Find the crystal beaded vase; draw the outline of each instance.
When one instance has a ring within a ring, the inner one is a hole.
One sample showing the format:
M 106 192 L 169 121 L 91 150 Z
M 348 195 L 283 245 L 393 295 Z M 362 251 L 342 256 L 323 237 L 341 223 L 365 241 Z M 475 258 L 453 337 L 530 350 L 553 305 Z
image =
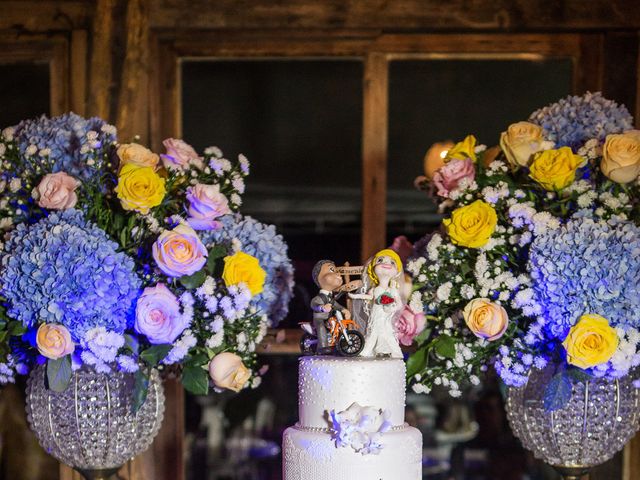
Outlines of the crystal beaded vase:
M 134 378 L 132 374 L 117 372 L 102 374 L 85 367 L 75 372 L 67 389 L 59 393 L 45 388 L 46 366 L 38 366 L 28 377 L 26 405 L 29 424 L 44 449 L 59 461 L 76 469 L 88 479 L 108 478 L 130 459 L 148 448 L 160 427 L 164 412 L 164 392 L 158 372 L 154 370 L 150 378 L 148 396 L 137 413 L 132 413 Z
M 533 452 L 536 457 L 551 465 L 567 479 L 576 479 L 588 472 L 590 468 L 608 460 L 624 447 L 640 426 L 640 391 L 633 386 L 631 375 L 618 380 L 594 379 L 585 383 L 573 383 L 570 402 L 563 408 L 549 413 L 544 408 L 543 396 L 546 387 L 555 372 L 551 365 L 541 371 L 533 369 L 525 386 L 520 388 L 510 387 L 507 392 L 506 407 L 508 419 L 514 434 L 520 439 L 524 447 Z

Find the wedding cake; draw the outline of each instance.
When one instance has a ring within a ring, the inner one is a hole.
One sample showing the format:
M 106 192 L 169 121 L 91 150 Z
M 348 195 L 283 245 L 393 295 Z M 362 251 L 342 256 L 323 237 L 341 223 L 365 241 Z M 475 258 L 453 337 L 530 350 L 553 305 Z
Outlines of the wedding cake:
M 418 480 L 422 478 L 422 436 L 418 430 L 404 423 L 405 395 L 405 365 L 402 359 L 388 358 L 345 358 L 326 356 L 309 356 L 299 358 L 299 422 L 285 431 L 283 437 L 283 480 Z

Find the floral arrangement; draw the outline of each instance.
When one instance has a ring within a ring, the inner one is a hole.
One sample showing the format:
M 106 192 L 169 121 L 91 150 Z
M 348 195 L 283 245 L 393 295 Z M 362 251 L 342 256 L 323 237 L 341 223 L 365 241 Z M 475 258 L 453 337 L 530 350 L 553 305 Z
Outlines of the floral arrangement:
M 362 455 L 379 454 L 383 446 L 382 438 L 384 433 L 390 430 L 392 425 L 389 421 L 389 412 L 369 406 L 361 406 L 357 403 L 353 403 L 348 409 L 340 412 L 333 410 L 329 411 L 331 434 L 336 446 L 341 448 L 350 447 L 357 453 Z
M 242 217 L 239 213 L 234 216 L 224 216 L 221 221 L 223 228 L 212 230 L 208 233 L 208 238 L 215 243 L 231 244 L 235 248 L 243 251 L 257 258 L 267 275 L 264 289 L 256 298 L 258 307 L 268 315 L 271 325 L 275 327 L 288 314 L 288 307 L 291 300 L 294 282 L 294 271 L 287 250 L 287 246 L 281 235 L 277 234 L 275 226 L 263 224 L 250 217 Z
M 135 374 L 139 404 L 144 398 L 150 368 L 181 365 L 183 385 L 191 392 L 205 394 L 211 386 L 236 390 L 259 384 L 255 348 L 267 332 L 267 313 L 275 291 L 280 291 L 285 300 L 291 296 L 291 284 L 267 276 L 269 269 L 289 264 L 282 239 L 269 231 L 278 240 L 256 245 L 248 241 L 233 242 L 237 233 L 227 233 L 228 242 L 222 240 L 225 230 L 233 231 L 250 162 L 241 154 L 236 162 L 228 161 L 217 147 L 207 148 L 202 156 L 182 140 L 168 139 L 163 142 L 166 152 L 159 155 L 136 143 L 118 144 L 114 127 L 97 118 L 85 119 L 73 113 L 54 118 L 40 117 L 3 130 L 0 137 L 0 228 L 2 232 L 0 275 L 0 383 L 12 382 L 16 374 L 27 374 L 34 365 L 46 363 L 49 387 L 64 391 L 74 370 L 84 367 L 107 373 L 117 369 Z
M 500 146 L 488 149 L 471 136 L 445 150 L 426 154 L 429 170 L 417 181 L 436 198 L 444 218 L 441 229 L 419 242 L 408 266 L 428 320 L 426 330 L 418 337 L 419 347 L 408 361 L 408 374 L 415 392 L 428 392 L 433 385 L 444 385 L 452 396 L 459 396 L 464 383 L 479 384 L 480 374 L 492 364 L 503 381 L 510 386 L 524 386 L 532 369 L 554 368 L 545 396 L 545 407 L 551 410 L 561 408 L 571 395 L 571 383 L 593 377 L 620 378 L 640 364 L 640 207 L 640 131 L 631 129 L 633 122 L 627 110 L 597 93 L 580 96 L 567 98 L 533 113 L 528 122 L 513 123 L 500 136 Z

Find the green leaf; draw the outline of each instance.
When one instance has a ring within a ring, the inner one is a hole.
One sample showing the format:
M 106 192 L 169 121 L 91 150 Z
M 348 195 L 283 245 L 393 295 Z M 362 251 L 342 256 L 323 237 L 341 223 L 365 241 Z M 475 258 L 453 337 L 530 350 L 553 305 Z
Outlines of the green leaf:
M 50 389 L 56 392 L 63 392 L 68 386 L 72 376 L 71 359 L 70 354 L 66 356 L 58 359 L 49 359 L 47 362 L 47 375 L 48 385 Z
M 8 324 L 8 331 L 9 335 L 14 336 L 19 336 L 24 334 L 27 330 L 21 322 L 17 321 L 13 321 Z
M 179 278 L 180 283 L 187 289 L 192 290 L 190 289 L 195 289 L 199 287 L 203 284 L 205 280 L 207 275 L 205 270 L 201 268 L 201 270 L 189 276 L 183 276 Z
M 441 335 L 436 341 L 434 345 L 435 351 L 439 356 L 450 359 L 455 358 L 455 344 L 456 342 L 454 338 L 448 335 Z
M 206 269 L 209 274 L 213 274 L 215 272 L 216 262 L 218 259 L 223 257 L 227 255 L 227 248 L 222 245 L 214 245 L 208 252 L 208 256 L 206 265 Z
M 148 395 L 149 381 L 149 375 L 146 369 L 141 368 L 134 374 L 134 387 L 133 392 L 132 413 L 136 414 L 144 403 Z
M 3 342 L 6 338 L 8 334 L 8 332 L 7 331 L 4 331 L 0 332 L 0 342 Z
M 205 395 L 208 393 L 209 385 L 209 377 L 207 371 L 199 366 L 191 365 L 185 365 L 182 375 L 182 382 L 185 389 L 191 393 L 198 395 Z
M 132 335 L 128 334 L 124 334 L 125 342 L 125 348 L 128 348 L 132 353 L 137 354 L 139 351 L 139 341 Z
M 201 367 L 209 362 L 209 357 L 207 354 L 203 353 L 199 353 L 199 354 L 192 355 L 187 358 L 184 363 L 185 365 Z
M 544 392 L 544 407 L 546 411 L 550 412 L 562 409 L 570 401 L 572 392 L 572 383 L 568 373 L 563 370 L 552 377 Z
M 579 368 L 567 368 L 566 373 L 570 379 L 575 383 L 586 383 L 593 380 L 593 377 L 585 371 Z
M 154 345 L 145 350 L 140 353 L 140 358 L 144 361 L 150 366 L 155 366 L 162 360 L 166 357 L 169 352 L 173 347 L 172 345 L 168 344 L 162 344 L 158 345 Z
M 420 345 L 426 341 L 429 337 L 431 333 L 432 329 L 430 328 L 425 328 L 415 339 L 416 345 Z
M 406 375 L 408 379 L 412 377 L 423 370 L 426 364 L 427 354 L 427 347 L 422 347 L 412 354 L 408 358 L 406 366 Z

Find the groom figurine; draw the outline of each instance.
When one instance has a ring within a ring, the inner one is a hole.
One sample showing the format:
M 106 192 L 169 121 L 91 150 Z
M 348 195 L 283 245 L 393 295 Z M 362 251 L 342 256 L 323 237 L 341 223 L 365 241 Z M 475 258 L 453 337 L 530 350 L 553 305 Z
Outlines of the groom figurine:
M 314 282 L 320 289 L 318 294 L 311 301 L 311 308 L 313 312 L 313 323 L 318 341 L 318 353 L 322 354 L 331 353 L 328 343 L 326 321 L 334 312 L 338 311 L 342 312 L 344 318 L 350 318 L 350 312 L 336 301 L 333 291 L 338 288 L 343 284 L 342 276 L 338 273 L 334 262 L 330 260 L 320 260 L 315 265 L 312 272 L 312 278 Z

